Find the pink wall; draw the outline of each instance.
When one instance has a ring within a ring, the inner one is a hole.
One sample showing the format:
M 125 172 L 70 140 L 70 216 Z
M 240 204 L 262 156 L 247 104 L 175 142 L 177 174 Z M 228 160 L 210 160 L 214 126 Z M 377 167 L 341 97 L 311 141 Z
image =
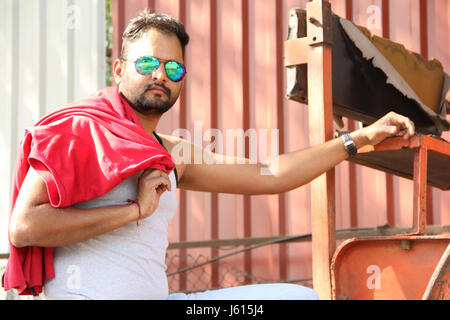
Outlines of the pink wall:
M 123 29 L 119 22 L 125 23 L 137 11 L 148 6 L 161 13 L 166 13 L 179 18 L 184 22 L 191 37 L 187 50 L 186 61 L 188 72 L 185 95 L 161 121 L 158 127 L 159 132 L 167 134 L 178 128 L 186 128 L 193 134 L 195 121 L 201 121 L 204 131 L 211 127 L 211 121 L 217 121 L 218 129 L 243 128 L 243 118 L 249 116 L 250 128 L 261 129 L 277 128 L 281 122 L 284 139 L 280 143 L 285 153 L 309 146 L 307 108 L 299 103 L 289 101 L 284 98 L 284 81 L 277 78 L 277 46 L 282 46 L 287 36 L 287 21 L 290 8 L 305 8 L 307 1 L 283 0 L 248 0 L 248 17 L 242 14 L 243 6 L 241 0 L 217 1 L 217 14 L 211 13 L 210 0 L 132 1 L 115 0 L 114 5 L 116 9 L 113 19 L 117 30 Z M 217 216 L 218 239 L 244 238 L 245 214 L 249 215 L 251 237 L 276 236 L 282 231 L 289 235 L 310 233 L 310 189 L 307 185 L 282 195 L 260 196 L 249 197 L 250 206 L 244 207 L 245 196 L 221 194 L 217 196 L 217 211 L 210 193 L 179 191 L 180 209 L 170 228 L 170 241 L 175 242 L 183 240 L 193 241 L 210 240 Z M 356 213 L 359 227 L 371 227 L 387 223 L 386 203 L 389 196 L 393 198 L 395 225 L 407 226 L 412 224 L 412 182 L 406 179 L 393 177 L 394 195 L 386 195 L 386 173 L 356 165 Z M 408 49 L 420 52 L 420 0 L 399 0 L 381 1 L 357 0 L 352 2 L 353 22 L 369 27 L 375 34 L 382 35 L 382 3 L 389 3 L 389 35 L 392 40 L 403 43 Z M 247 255 L 241 254 L 224 260 L 242 271 L 250 261 L 250 270 L 255 277 L 273 280 L 311 277 L 311 243 L 297 243 L 280 246 L 276 245 L 260 248 Z M 443 63 L 446 73 L 450 72 L 449 41 L 450 1 L 428 1 L 428 56 L 437 58 Z M 336 167 L 336 228 L 350 228 L 349 164 L 345 162 Z M 450 194 L 433 188 L 433 224 L 450 224 Z M 342 17 L 346 17 L 346 6 L 352 1 L 334 0 L 332 4 L 333 11 Z M 208 249 L 188 249 L 187 253 L 194 256 L 202 255 L 209 257 L 215 253 Z M 211 65 L 211 42 L 217 43 L 217 65 Z M 218 270 L 229 282 L 221 282 L 226 286 L 235 284 L 233 277 L 222 268 Z M 248 48 L 243 45 L 243 23 L 248 23 Z M 282 21 L 282 38 L 277 37 L 276 16 Z M 244 52 L 248 50 L 248 70 L 243 64 Z M 191 278 L 186 285 L 187 289 L 200 288 L 191 286 L 197 281 Z M 217 35 L 211 35 L 211 23 L 215 23 Z M 173 290 L 184 289 L 184 285 L 171 284 Z M 114 31 L 116 50 L 120 34 Z M 249 82 L 243 77 L 245 69 L 249 72 Z M 283 81 L 282 91 L 277 86 L 277 81 Z M 226 254 L 229 250 L 218 250 L 218 254 Z M 450 141 L 450 132 L 443 135 Z M 249 105 L 245 104 L 245 97 L 249 97 Z M 120 5 L 124 6 L 122 12 L 117 9 Z M 282 114 L 284 118 L 278 120 L 278 114 Z M 217 83 L 217 87 L 212 88 L 212 83 Z M 280 104 L 278 96 L 283 96 Z

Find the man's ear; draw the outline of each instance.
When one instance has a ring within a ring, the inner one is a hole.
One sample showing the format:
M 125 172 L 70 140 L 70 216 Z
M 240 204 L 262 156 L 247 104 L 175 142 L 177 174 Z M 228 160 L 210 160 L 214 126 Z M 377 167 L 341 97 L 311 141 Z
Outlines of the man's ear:
M 120 84 L 121 82 L 122 74 L 124 66 L 123 61 L 119 59 L 116 59 L 113 64 L 113 76 L 116 84 Z
M 185 84 L 186 78 L 186 76 L 182 79 L 181 84 L 181 89 L 179 90 L 182 90 Z

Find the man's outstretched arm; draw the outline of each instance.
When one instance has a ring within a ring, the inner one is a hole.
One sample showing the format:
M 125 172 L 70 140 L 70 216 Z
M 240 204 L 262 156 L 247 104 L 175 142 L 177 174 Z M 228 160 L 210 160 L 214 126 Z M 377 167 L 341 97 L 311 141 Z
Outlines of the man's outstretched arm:
M 297 151 L 280 155 L 266 164 L 258 163 L 250 163 L 249 159 L 245 159 L 245 164 L 239 164 L 236 158 L 226 157 L 224 164 L 211 163 L 211 160 L 198 164 L 193 163 L 193 155 L 191 164 L 186 164 L 179 185 L 181 189 L 212 192 L 254 195 L 261 194 L 273 194 L 286 192 L 306 184 L 323 173 L 331 169 L 348 157 L 342 138 L 337 138 L 320 145 Z M 350 134 L 355 143 L 357 148 L 367 145 L 376 145 L 388 137 L 395 136 L 402 136 L 408 140 L 414 133 L 414 124 L 406 117 L 393 113 L 389 113 L 369 126 L 355 131 Z M 213 159 L 218 159 L 222 156 L 212 153 L 207 154 Z M 195 153 L 197 147 L 191 146 L 192 150 L 191 155 Z M 262 174 L 263 168 L 266 173 L 270 170 L 271 174 Z

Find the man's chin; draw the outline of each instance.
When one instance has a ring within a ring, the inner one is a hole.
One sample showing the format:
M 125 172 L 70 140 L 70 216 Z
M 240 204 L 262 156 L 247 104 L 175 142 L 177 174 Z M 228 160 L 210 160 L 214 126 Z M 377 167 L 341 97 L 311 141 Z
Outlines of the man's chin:
M 163 99 L 154 98 L 152 99 L 145 99 L 143 102 L 141 99 L 137 101 L 136 106 L 135 106 L 138 111 L 142 113 L 147 114 L 161 115 L 171 109 L 171 104 L 167 101 L 161 100 Z

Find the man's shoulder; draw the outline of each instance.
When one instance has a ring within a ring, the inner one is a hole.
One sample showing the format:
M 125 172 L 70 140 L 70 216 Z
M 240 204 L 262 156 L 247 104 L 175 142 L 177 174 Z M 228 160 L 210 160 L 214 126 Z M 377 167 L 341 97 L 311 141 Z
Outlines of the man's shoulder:
M 166 134 L 158 133 L 158 135 L 163 141 L 164 145 L 170 149 L 176 145 L 182 142 L 187 143 L 188 141 L 179 137 L 175 136 L 168 135 Z

